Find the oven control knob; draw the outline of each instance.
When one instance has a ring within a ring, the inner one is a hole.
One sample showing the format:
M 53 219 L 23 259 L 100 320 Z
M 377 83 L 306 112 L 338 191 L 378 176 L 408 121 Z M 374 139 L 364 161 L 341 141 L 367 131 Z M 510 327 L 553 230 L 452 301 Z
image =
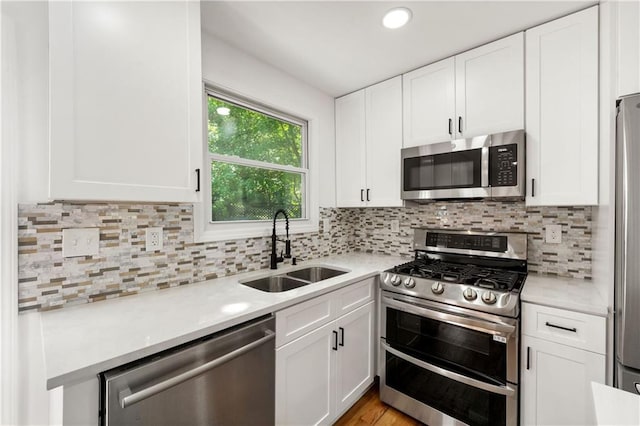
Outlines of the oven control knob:
M 482 296 L 482 300 L 487 304 L 495 304 L 497 300 L 497 298 L 495 294 L 493 292 L 489 291 L 485 291 Z
M 414 279 L 410 277 L 407 277 L 404 282 L 404 286 L 408 288 L 414 288 L 416 284 Z
M 401 278 L 396 275 L 393 275 L 390 280 L 390 281 L 393 286 L 397 286 L 401 284 L 402 281 Z
M 471 288 L 467 288 L 463 291 L 463 295 L 466 300 L 471 301 L 475 300 L 477 298 L 477 294 L 476 291 Z
M 436 282 L 432 284 L 431 289 L 434 294 L 442 294 L 444 291 L 444 287 L 440 282 Z

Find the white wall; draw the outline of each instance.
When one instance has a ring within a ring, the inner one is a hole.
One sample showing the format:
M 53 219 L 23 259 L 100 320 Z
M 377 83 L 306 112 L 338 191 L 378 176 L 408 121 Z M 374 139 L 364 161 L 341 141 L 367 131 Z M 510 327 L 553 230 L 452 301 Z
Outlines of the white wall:
M 605 0 L 600 3 L 600 115 L 599 188 L 599 206 L 594 209 L 592 270 L 594 282 L 613 310 L 614 303 L 615 202 L 615 166 L 616 100 L 619 96 L 640 92 L 640 3 L 636 1 L 630 2 Z M 607 350 L 608 355 L 607 372 L 607 381 L 611 384 L 614 362 L 613 343 L 613 315 L 609 316 Z
M 46 202 L 48 190 L 48 10 L 46 2 L 21 2 L 3 1 L 1 5 L 3 20 L 10 22 L 11 35 L 9 48 L 2 51 L 3 84 L 12 95 L 3 97 L 3 143 L 12 144 L 9 152 L 3 147 L 3 166 L 8 165 L 11 170 L 3 170 L 2 190 L 3 210 L 7 209 L 11 214 L 9 229 L 14 232 L 3 232 L 2 241 L 12 241 L 11 255 L 3 253 L 1 260 L 3 294 L 16 293 L 11 302 L 17 306 L 17 243 L 15 234 L 17 230 L 17 202 Z M 11 321 L 16 324 L 17 345 L 2 335 L 2 347 L 16 346 L 17 361 L 13 365 L 13 373 L 18 377 L 17 387 L 14 391 L 15 409 L 14 420 L 8 424 L 46 424 L 49 420 L 49 398 L 46 390 L 41 348 L 38 344 L 40 329 L 32 323 L 18 322 L 17 309 L 13 309 Z M 12 277 L 6 279 L 5 270 L 14 272 Z M 9 202 L 4 201 L 8 193 L 14 193 Z M 6 179 L 7 175 L 17 176 L 13 181 Z M 11 293 L 7 290 L 4 286 L 11 286 Z M 8 134 L 10 141 L 4 140 Z M 30 321 L 37 317 L 31 316 Z
M 16 81 L 17 109 L 18 166 L 20 177 L 18 184 L 18 202 L 47 202 L 48 192 L 48 68 L 48 9 L 47 2 L 39 1 L 30 2 L 2 1 L 2 12 L 11 17 L 15 25 L 15 36 L 17 52 L 16 71 L 19 77 Z
M 334 101 L 332 97 L 249 55 L 210 35 L 203 33 L 202 44 L 203 55 L 202 60 L 203 78 L 210 83 L 288 113 L 309 120 L 310 155 L 311 191 L 318 194 L 319 207 L 335 207 L 335 167 L 334 154 L 335 150 L 334 113 Z

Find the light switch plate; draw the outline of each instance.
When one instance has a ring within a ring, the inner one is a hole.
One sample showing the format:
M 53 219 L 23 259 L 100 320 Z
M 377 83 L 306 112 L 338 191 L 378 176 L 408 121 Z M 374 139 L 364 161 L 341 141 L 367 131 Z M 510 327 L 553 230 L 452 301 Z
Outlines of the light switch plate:
M 323 221 L 323 232 L 326 233 L 330 232 L 331 230 L 331 222 L 329 218 L 324 218 Z
M 63 257 L 94 256 L 99 254 L 99 228 L 68 228 L 62 230 L 63 234 L 62 242 L 62 246 Z
M 151 227 L 146 229 L 146 251 L 154 251 L 163 249 L 163 229 L 160 227 Z
M 560 244 L 562 239 L 562 229 L 561 225 L 547 225 L 545 229 L 546 235 L 545 239 L 546 243 L 555 244 Z

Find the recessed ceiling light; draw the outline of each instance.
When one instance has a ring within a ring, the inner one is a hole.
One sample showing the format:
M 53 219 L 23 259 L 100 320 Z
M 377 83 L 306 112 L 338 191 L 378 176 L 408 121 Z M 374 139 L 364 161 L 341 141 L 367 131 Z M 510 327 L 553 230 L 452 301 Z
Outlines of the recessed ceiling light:
M 224 116 L 228 116 L 230 113 L 230 109 L 226 107 L 218 107 L 216 110 L 216 112 L 220 115 Z
M 412 17 L 412 13 L 410 9 L 403 7 L 398 7 L 400 8 L 395 8 L 388 11 L 383 18 L 383 24 L 386 28 L 395 29 L 399 28 L 405 25 Z

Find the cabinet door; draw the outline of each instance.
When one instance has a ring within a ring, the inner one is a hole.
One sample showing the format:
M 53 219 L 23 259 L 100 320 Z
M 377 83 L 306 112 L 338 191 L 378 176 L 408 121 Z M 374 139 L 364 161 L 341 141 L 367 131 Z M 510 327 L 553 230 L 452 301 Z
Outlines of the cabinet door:
M 527 175 L 528 188 L 526 200 L 527 205 L 595 205 L 598 201 L 598 6 L 591 8 L 545 24 L 526 31 L 526 87 Z
M 455 56 L 456 88 L 456 113 L 455 126 L 457 137 L 464 138 L 519 129 L 524 129 L 524 33 L 519 33 Z
M 336 405 L 337 415 L 341 414 L 353 405 L 356 401 L 373 381 L 374 375 L 374 301 L 367 304 L 336 320 L 336 328 L 339 333 L 339 348 L 337 352 L 336 375 Z
M 403 205 L 400 195 L 401 179 L 401 160 L 400 156 L 402 147 L 402 80 L 399 76 L 367 88 L 365 92 L 366 96 L 366 192 L 367 205 L 375 207 L 390 207 Z
M 403 75 L 403 146 L 407 147 L 448 141 L 452 139 L 454 125 L 453 121 L 455 114 L 455 60 L 451 57 Z
M 335 412 L 332 387 L 332 374 L 334 359 L 335 335 L 334 331 L 336 323 L 332 322 L 276 350 L 276 424 L 299 425 L 312 425 L 329 422 Z
M 617 72 L 618 87 L 617 96 L 627 95 L 640 92 L 640 3 L 636 1 L 632 2 L 617 2 L 613 4 L 617 7 L 617 44 L 617 64 L 616 68 Z
M 583 425 L 594 424 L 591 389 L 590 381 L 605 383 L 606 356 L 528 336 L 523 336 L 521 390 L 522 423 L 526 425 Z
M 49 3 L 50 113 L 50 198 L 56 199 L 145 201 L 196 201 L 196 168 L 201 167 L 202 151 L 202 93 L 199 2 L 187 1 L 171 2 L 53 2 Z
M 364 89 L 335 100 L 336 152 L 336 195 L 337 207 L 357 207 L 365 204 L 365 148 L 365 91 Z

